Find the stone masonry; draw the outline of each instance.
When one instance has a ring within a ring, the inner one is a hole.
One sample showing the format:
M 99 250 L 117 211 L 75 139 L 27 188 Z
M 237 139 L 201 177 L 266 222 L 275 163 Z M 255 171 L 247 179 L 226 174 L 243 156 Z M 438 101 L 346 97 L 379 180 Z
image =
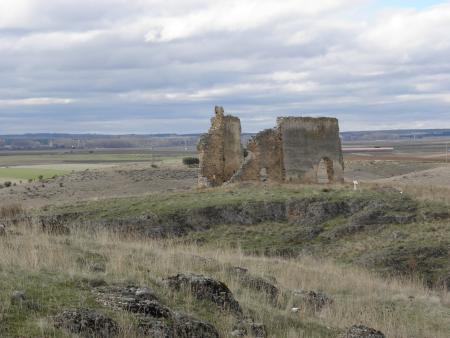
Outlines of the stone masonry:
M 227 182 L 254 181 L 262 181 L 302 183 L 318 183 L 319 164 L 323 162 L 325 166 L 328 182 L 342 182 L 344 169 L 338 120 L 334 118 L 288 117 L 281 117 L 277 119 L 277 127 L 261 131 L 250 140 L 247 146 L 247 155 L 244 160 L 240 138 L 240 122 L 238 118 L 224 115 L 222 107 L 216 107 L 216 116 L 212 120 L 212 125 L 209 133 L 202 136 L 198 148 L 200 156 L 200 169 L 199 186 L 217 186 Z
M 215 115 L 211 121 L 211 127 L 208 133 L 201 137 L 197 147 L 198 149 L 200 162 L 199 185 L 203 187 L 212 186 L 219 186 L 231 179 L 241 166 L 243 161 L 243 151 L 241 143 L 241 126 L 239 118 L 229 115 L 224 115 L 224 109 L 221 107 L 215 107 Z
M 289 117 L 282 117 L 277 119 L 279 132 L 282 140 L 283 156 L 284 180 L 288 182 L 313 183 L 317 183 L 317 175 L 319 164 L 322 160 L 325 162 L 328 178 L 330 182 L 342 181 L 344 168 L 338 120 L 334 118 Z

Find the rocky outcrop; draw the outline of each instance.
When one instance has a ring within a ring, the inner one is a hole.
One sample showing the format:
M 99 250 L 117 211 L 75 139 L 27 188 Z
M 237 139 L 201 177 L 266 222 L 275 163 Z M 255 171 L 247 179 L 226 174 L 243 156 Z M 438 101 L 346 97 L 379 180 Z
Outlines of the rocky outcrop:
M 182 313 L 172 310 L 161 302 L 154 292 L 150 289 L 146 287 L 128 286 L 104 286 L 94 289 L 97 301 L 103 305 L 114 309 L 126 311 L 137 315 L 137 331 L 143 335 L 153 337 L 176 338 L 218 338 L 219 335 L 216 329 L 210 324 Z
M 234 297 L 232 293 L 224 283 L 209 277 L 201 275 L 189 274 L 177 274 L 179 275 L 168 277 L 164 281 L 167 287 L 174 291 L 179 291 L 183 289 L 188 290 L 195 298 L 202 300 L 207 300 L 217 305 L 222 310 L 228 311 L 237 316 L 241 317 L 243 313 L 241 307 Z
M 361 325 L 356 325 L 349 328 L 349 330 L 341 337 L 344 338 L 385 338 L 385 335 L 381 332 L 371 328 Z
M 406 224 L 420 219 L 420 213 L 410 200 L 404 198 L 399 201 L 392 200 L 382 201 L 374 198 L 372 201 L 361 198 L 307 197 L 298 199 L 289 199 L 282 201 L 255 201 L 203 207 L 202 208 L 184 209 L 161 215 L 150 213 L 130 218 L 106 220 L 87 221 L 72 214 L 46 217 L 42 215 L 39 220 L 44 231 L 55 229 L 51 233 L 60 233 L 57 229 L 64 233 L 69 226 L 86 228 L 95 231 L 103 228 L 123 235 L 155 238 L 176 237 L 185 235 L 190 232 L 207 230 L 217 225 L 229 224 L 238 225 L 252 225 L 267 222 L 288 222 L 298 226 L 299 236 L 312 239 L 320 235 L 333 240 L 367 229 L 372 229 L 390 224 Z M 323 224 L 339 216 L 348 218 L 347 222 L 328 231 L 324 231 Z
M 239 321 L 234 325 L 233 330 L 231 334 L 234 337 L 248 337 L 263 338 L 267 337 L 267 331 L 265 325 L 258 323 L 254 323 L 253 319 L 248 318 Z
M 279 293 L 279 289 L 275 285 L 265 278 L 259 276 L 255 276 L 249 273 L 248 269 L 240 267 L 231 267 L 228 269 L 228 273 L 236 278 L 242 286 L 256 291 L 261 292 L 266 295 L 271 302 L 276 303 Z
M 83 337 L 92 337 L 107 338 L 116 336 L 119 332 L 119 326 L 114 320 L 101 313 L 94 310 L 79 308 L 80 309 L 67 310 L 57 315 L 54 319 L 55 327 L 57 328 L 66 330 L 74 334 L 80 335 Z

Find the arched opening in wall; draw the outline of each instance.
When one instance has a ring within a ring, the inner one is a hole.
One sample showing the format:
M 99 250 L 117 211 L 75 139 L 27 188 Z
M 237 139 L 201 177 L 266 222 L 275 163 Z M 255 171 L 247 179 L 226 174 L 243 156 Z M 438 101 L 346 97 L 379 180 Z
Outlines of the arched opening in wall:
M 334 175 L 333 162 L 329 159 L 325 157 L 324 159 L 323 157 L 319 163 L 317 173 L 317 182 L 320 184 L 327 184 L 332 182 L 333 180 Z

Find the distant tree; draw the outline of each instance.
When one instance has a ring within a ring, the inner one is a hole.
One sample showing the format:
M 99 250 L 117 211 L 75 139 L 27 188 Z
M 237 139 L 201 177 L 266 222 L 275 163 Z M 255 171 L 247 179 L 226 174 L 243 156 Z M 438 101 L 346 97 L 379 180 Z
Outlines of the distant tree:
M 198 167 L 199 163 L 199 159 L 195 157 L 184 157 L 182 160 L 183 164 L 190 167 Z

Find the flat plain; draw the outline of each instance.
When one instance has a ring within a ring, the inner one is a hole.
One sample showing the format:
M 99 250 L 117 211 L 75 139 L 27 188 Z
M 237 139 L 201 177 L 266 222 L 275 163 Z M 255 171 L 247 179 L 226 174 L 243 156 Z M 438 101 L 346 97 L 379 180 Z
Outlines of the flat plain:
M 244 325 L 249 336 L 255 336 L 250 327 L 263 325 L 267 337 L 340 337 L 353 325 L 364 325 L 381 331 L 388 337 L 447 337 L 450 330 L 450 235 L 449 221 L 450 171 L 445 150 L 447 139 L 347 143 L 343 146 L 394 146 L 393 152 L 345 153 L 346 183 L 337 185 L 281 185 L 249 183 L 199 190 L 196 185 L 198 169 L 183 165 L 181 158 L 196 155 L 192 148 L 186 151 L 182 148 L 146 149 L 6 152 L 0 153 L 0 185 L 9 180 L 16 184 L 0 189 L 0 223 L 5 224 L 7 236 L 0 237 L 0 335 L 7 337 L 63 337 L 71 336 L 59 320 L 71 311 L 95 311 L 117 323 L 119 337 L 152 336 L 143 327 L 177 330 L 179 312 L 190 316 L 190 329 L 212 324 L 219 336 L 226 337 Z M 167 288 L 165 280 L 179 274 L 208 277 L 225 283 L 242 310 L 245 320 L 208 299 L 199 299 L 187 289 L 175 291 Z M 151 289 L 157 296 L 158 302 L 172 313 L 170 320 L 153 318 L 144 325 L 142 313 L 105 302 L 102 298 L 131 286 Z M 17 291 L 24 293 L 23 299 L 16 302 Z M 358 189 L 354 191 L 353 180 L 359 181 Z M 80 330 L 80 336 L 93 335 Z

